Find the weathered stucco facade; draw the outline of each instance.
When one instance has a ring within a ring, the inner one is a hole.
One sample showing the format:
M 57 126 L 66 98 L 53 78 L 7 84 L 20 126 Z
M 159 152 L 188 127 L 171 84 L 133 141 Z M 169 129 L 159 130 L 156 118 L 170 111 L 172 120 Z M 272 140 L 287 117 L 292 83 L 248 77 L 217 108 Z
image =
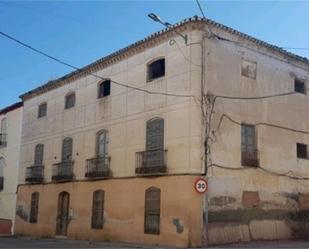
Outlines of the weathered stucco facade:
M 0 110 L 0 235 L 2 234 L 7 235 L 12 234 L 15 215 L 17 180 L 19 165 L 19 161 L 21 134 L 22 107 L 22 103 L 17 103 Z
M 106 96 L 98 98 L 102 80 L 83 72 L 74 72 L 23 95 L 24 104 L 16 226 L 16 234 L 50 237 L 63 234 L 58 228 L 60 195 L 64 193 L 70 201 L 65 235 L 70 238 L 183 246 L 196 246 L 262 239 L 308 238 L 307 220 L 309 204 L 308 199 L 307 160 L 298 153 L 308 142 L 309 121 L 306 115 L 307 95 L 298 93 L 295 81 L 299 80 L 304 85 L 308 84 L 308 60 L 208 20 L 190 19 L 176 25 L 171 29 L 160 32 L 87 66 L 84 70 L 111 80 L 111 87 Z M 160 119 L 155 129 L 163 132 L 155 135 L 163 139 L 160 146 L 167 170 L 152 172 L 138 168 L 140 151 L 149 152 L 152 145 L 147 134 L 149 122 Z M 91 178 L 87 168 L 100 149 L 96 148 L 98 136 L 104 130 L 105 145 L 109 150 L 104 149 L 110 171 L 101 178 Z M 160 216 L 159 230 L 151 234 L 146 232 L 146 191 L 152 188 L 160 192 L 159 213 L 157 208 L 152 214 Z M 73 165 L 73 177 L 60 183 L 53 173 L 56 164 L 64 165 L 62 142 L 70 137 L 73 145 L 69 163 Z M 93 194 L 96 190 L 104 190 L 104 218 L 100 228 L 92 228 Z M 45 172 L 41 181 L 25 181 L 26 170 L 34 164 L 34 153 L 39 145 L 44 145 L 40 163 Z M 163 58 L 165 62 L 165 75 L 149 81 L 149 64 Z M 204 177 L 205 172 L 209 182 L 208 195 L 197 194 L 193 186 L 198 177 Z M 171 31 L 174 28 L 188 36 L 188 44 Z M 42 116 L 38 115 L 38 107 L 46 103 L 47 110 Z M 73 94 L 75 104 L 65 103 L 66 97 Z M 243 129 L 255 131 L 249 140 Z M 36 208 L 32 208 L 33 193 L 38 193 L 34 199 L 38 201 Z M 37 217 L 31 221 L 31 208 L 37 211 Z M 138 88 L 134 89 L 125 87 L 119 83 Z M 243 158 L 249 153 L 253 157 Z

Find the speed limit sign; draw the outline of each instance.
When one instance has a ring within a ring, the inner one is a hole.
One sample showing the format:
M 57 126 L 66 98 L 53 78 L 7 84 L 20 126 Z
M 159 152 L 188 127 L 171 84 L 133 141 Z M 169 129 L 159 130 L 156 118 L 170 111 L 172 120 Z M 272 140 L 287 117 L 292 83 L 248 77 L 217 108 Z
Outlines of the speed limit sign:
M 194 186 L 196 191 L 197 191 L 197 192 L 202 194 L 206 192 L 208 188 L 208 184 L 206 180 L 202 178 L 198 178 L 195 182 Z

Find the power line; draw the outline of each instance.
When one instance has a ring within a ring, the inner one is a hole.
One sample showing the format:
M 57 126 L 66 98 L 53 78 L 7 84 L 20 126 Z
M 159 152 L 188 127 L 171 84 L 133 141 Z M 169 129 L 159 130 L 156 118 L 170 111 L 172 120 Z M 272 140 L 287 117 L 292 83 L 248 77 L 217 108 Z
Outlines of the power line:
M 35 52 L 44 56 L 61 64 L 71 68 L 80 72 L 83 72 L 89 75 L 93 76 L 102 80 L 109 80 L 113 83 L 120 86 L 135 90 L 144 92 L 148 94 L 157 95 L 161 95 L 177 97 L 185 97 L 187 98 L 192 97 L 196 97 L 193 95 L 188 95 L 176 94 L 159 92 L 155 92 L 132 86 L 112 80 L 112 79 L 102 77 L 98 75 L 85 70 L 70 64 L 46 53 L 38 49 L 34 48 L 34 47 L 23 42 L 1 31 L 0 30 L 0 35 L 1 35 Z
M 309 50 L 309 48 L 301 47 L 280 47 L 284 49 L 297 50 Z
M 215 95 L 214 98 L 230 99 L 245 100 L 249 100 L 266 99 L 276 97 L 286 96 L 290 95 L 299 94 L 298 92 L 292 91 L 290 92 L 282 93 L 270 95 L 261 96 L 251 97 L 234 96 L 220 95 Z
M 199 2 L 199 0 L 196 0 L 196 2 L 202 15 L 205 20 L 206 18 L 203 11 L 201 6 Z

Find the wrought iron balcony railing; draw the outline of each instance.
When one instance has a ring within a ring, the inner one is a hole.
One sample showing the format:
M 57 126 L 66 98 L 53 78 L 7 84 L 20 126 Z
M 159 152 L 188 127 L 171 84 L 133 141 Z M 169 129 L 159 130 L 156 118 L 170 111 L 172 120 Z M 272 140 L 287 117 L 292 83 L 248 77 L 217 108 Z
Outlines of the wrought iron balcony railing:
M 148 151 L 137 152 L 136 155 L 136 166 L 135 173 L 138 174 L 155 174 L 166 173 L 167 171 L 167 166 L 166 162 L 167 156 L 167 150 L 150 150 Z
M 2 191 L 4 187 L 4 177 L 0 177 L 0 191 Z
M 109 177 L 111 173 L 110 168 L 110 157 L 96 157 L 98 158 L 87 159 L 86 162 L 86 170 L 85 177 L 89 178 L 104 177 Z
M 52 180 L 57 181 L 68 181 L 73 179 L 74 175 L 73 170 L 73 166 L 74 162 L 72 161 L 62 161 L 62 162 L 54 164 L 53 163 Z
M 255 151 L 242 151 L 241 158 L 241 162 L 243 167 L 244 166 L 259 167 L 259 154 L 258 150 L 253 150 Z
M 0 147 L 5 147 L 7 144 L 7 134 L 1 133 L 0 134 Z
M 43 182 L 44 176 L 44 166 L 42 165 L 34 165 L 30 167 L 27 167 L 26 170 L 26 179 L 24 179 L 28 182 Z

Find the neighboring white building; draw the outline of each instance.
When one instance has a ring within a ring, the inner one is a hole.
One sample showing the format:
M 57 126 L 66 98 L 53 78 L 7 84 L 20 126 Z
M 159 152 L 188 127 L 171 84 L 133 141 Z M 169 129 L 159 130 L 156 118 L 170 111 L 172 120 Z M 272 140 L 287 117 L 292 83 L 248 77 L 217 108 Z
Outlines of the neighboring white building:
M 19 159 L 19 155 L 21 136 L 22 105 L 22 102 L 19 102 L 0 110 L 0 235 L 4 234 L 8 235 L 13 233 L 13 224 L 15 214 L 16 198 L 17 184 Z

